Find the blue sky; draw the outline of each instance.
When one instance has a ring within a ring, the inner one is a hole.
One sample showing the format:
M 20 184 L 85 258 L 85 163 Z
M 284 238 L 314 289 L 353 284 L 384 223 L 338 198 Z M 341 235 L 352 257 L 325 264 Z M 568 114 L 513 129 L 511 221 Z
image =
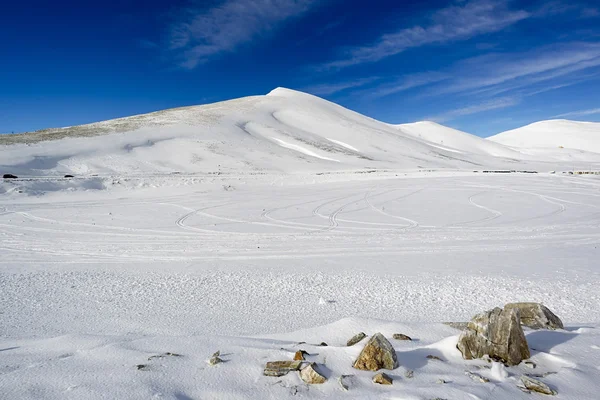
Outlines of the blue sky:
M 600 1 L 533 1 L 457 0 L 453 1 L 255 0 L 136 1 L 102 2 L 34 1 L 5 3 L 0 13 L 0 132 L 9 133 L 80 124 L 179 106 L 200 104 L 250 95 L 265 94 L 276 87 L 283 86 L 312 93 L 372 117 L 392 124 L 428 119 L 482 136 L 488 135 L 544 119 L 559 118 L 600 122 Z

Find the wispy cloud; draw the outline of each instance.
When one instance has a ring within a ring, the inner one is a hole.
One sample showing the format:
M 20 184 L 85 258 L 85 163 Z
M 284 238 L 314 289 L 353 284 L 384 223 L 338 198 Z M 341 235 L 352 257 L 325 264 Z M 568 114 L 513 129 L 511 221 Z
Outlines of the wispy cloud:
M 215 56 L 235 50 L 239 45 L 252 41 L 264 33 L 273 29 L 286 19 L 302 14 L 318 2 L 314 0 L 226 0 L 219 5 L 209 9 L 189 9 L 179 16 L 178 21 L 171 26 L 168 42 L 168 48 L 178 60 L 182 67 L 191 69 Z
M 600 43 L 566 43 L 558 46 L 554 46 L 527 53 L 506 53 L 490 54 L 465 60 L 457 64 L 453 69 L 454 79 L 444 86 L 437 88 L 428 94 L 437 95 L 453 93 L 463 93 L 492 96 L 563 77 L 594 68 L 600 67 Z
M 504 1 L 488 0 L 472 0 L 467 2 L 459 2 L 454 5 L 436 11 L 431 17 L 427 24 L 401 30 L 383 35 L 372 45 L 351 48 L 346 52 L 346 56 L 332 62 L 324 64 L 322 68 L 341 68 L 368 62 L 374 62 L 400 53 L 408 49 L 430 44 L 439 44 L 457 40 L 464 40 L 482 34 L 499 31 L 521 20 L 528 18 L 530 14 L 523 10 L 510 10 Z
M 310 86 L 300 89 L 305 92 L 310 93 L 317 95 L 329 95 L 340 92 L 347 89 L 361 87 L 367 85 L 381 78 L 379 77 L 368 77 L 359 79 L 335 83 L 327 83 Z
M 370 98 L 379 98 L 391 95 L 397 93 L 439 82 L 443 80 L 448 79 L 448 75 L 438 72 L 424 72 L 404 76 L 404 77 L 378 86 L 372 89 L 361 91 L 360 95 L 364 95 Z
M 475 114 L 487 111 L 511 107 L 520 103 L 519 98 L 507 97 L 502 97 L 479 103 L 448 111 L 438 115 L 426 118 L 429 120 L 437 122 L 442 122 L 454 119 L 458 117 Z
M 600 108 L 594 108 L 596 109 L 591 109 L 575 111 L 557 115 L 552 118 L 559 118 L 578 117 L 585 116 L 596 115 L 600 114 Z

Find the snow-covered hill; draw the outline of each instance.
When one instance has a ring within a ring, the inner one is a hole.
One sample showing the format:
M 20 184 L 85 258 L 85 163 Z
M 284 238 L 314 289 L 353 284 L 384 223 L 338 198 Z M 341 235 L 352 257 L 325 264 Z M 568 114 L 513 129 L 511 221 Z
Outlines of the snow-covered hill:
M 556 169 L 546 163 L 557 161 L 552 156 L 526 153 L 433 123 L 422 123 L 394 126 L 375 120 L 314 96 L 279 87 L 267 95 L 242 98 L 208 105 L 180 108 L 85 125 L 0 137 L 0 164 L 0 172 L 28 176 L 75 174 L 80 176 L 96 174 L 137 175 L 175 173 L 212 173 L 311 172 L 374 169 L 411 170 L 422 169 L 462 169 L 501 168 L 508 169 L 525 168 Z M 600 154 L 578 156 L 587 162 L 600 160 Z
M 409 134 L 417 139 L 426 141 L 435 147 L 449 151 L 490 156 L 494 157 L 515 158 L 521 158 L 522 154 L 517 151 L 496 143 L 492 143 L 474 135 L 438 124 L 438 123 L 427 121 L 422 121 L 414 123 L 395 125 L 394 126 L 404 132 Z
M 582 122 L 566 120 L 548 120 L 534 123 L 517 129 L 506 131 L 488 138 L 488 140 L 500 144 L 517 148 L 526 148 L 575 149 L 590 152 L 600 153 L 600 123 L 588 122 Z

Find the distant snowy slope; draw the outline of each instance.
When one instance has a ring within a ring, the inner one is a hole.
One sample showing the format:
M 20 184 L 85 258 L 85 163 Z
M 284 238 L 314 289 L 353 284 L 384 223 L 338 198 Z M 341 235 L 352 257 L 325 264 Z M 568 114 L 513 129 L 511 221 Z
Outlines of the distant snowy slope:
M 247 97 L 213 104 L 173 109 L 85 125 L 0 137 L 0 172 L 26 176 L 95 175 L 118 175 L 122 176 L 181 173 L 282 173 L 388 169 L 398 170 L 499 168 L 506 169 L 525 168 L 556 169 L 546 163 L 558 161 L 553 155 L 529 153 L 517 150 L 433 123 L 422 123 L 394 126 L 378 121 L 312 95 L 278 87 L 267 95 Z M 578 160 L 600 161 L 600 155 L 577 154 Z
M 567 120 L 549 120 L 538 122 L 519 128 L 501 133 L 486 139 L 490 141 L 504 145 L 519 148 L 556 148 L 576 149 L 591 152 L 600 153 L 600 123 L 571 121 Z
M 394 126 L 403 132 L 407 133 L 414 137 L 434 144 L 439 148 L 472 154 L 489 155 L 496 157 L 519 158 L 521 155 L 516 151 L 499 144 L 490 142 L 486 140 L 468 133 L 444 126 L 434 122 L 426 121 L 395 125 Z
M 48 130 L 0 138 L 0 155 L 0 170 L 21 175 L 94 174 L 138 174 L 184 172 L 188 173 L 215 172 L 223 173 L 272 171 L 289 172 L 370 169 L 410 169 L 433 168 L 470 169 L 475 165 L 503 165 L 506 160 L 490 159 L 489 154 L 480 152 L 465 157 L 464 152 L 446 148 L 314 96 L 279 87 L 265 96 L 254 96 L 207 105 L 174 109 L 80 126 Z M 513 151 L 506 150 L 496 155 L 510 155 Z

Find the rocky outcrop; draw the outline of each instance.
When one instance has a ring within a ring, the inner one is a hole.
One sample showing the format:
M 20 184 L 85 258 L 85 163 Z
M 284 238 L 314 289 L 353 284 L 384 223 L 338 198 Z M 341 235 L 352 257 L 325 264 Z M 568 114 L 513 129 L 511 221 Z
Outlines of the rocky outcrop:
M 308 384 L 321 384 L 325 383 L 327 379 L 316 370 L 316 363 L 311 363 L 307 365 L 307 366 L 300 370 L 300 376 L 303 381 Z
M 378 384 L 385 385 L 392 385 L 393 383 L 393 379 L 384 373 L 379 373 L 373 377 L 373 382 Z
M 357 369 L 364 370 L 377 371 L 381 369 L 385 369 L 392 370 L 396 368 L 398 364 L 395 350 L 389 341 L 380 333 L 375 333 L 367 343 L 352 366 Z
M 366 337 L 366 335 L 364 332 L 360 332 L 347 341 L 347 346 L 349 347 L 354 345 L 358 343 Z
M 520 309 L 521 325 L 534 329 L 563 329 L 564 327 L 562 321 L 550 310 L 545 306 L 539 303 L 531 302 L 526 302 L 522 303 L 512 303 L 506 304 L 504 308 L 505 310 L 514 309 Z
M 457 347 L 461 352 L 464 359 L 478 359 L 486 355 L 495 360 L 501 361 L 508 365 L 518 365 L 521 361 L 530 357 L 530 353 L 524 333 L 521 327 L 520 312 L 518 308 L 511 308 L 503 310 L 499 308 L 476 315 L 470 322 L 459 338 Z

